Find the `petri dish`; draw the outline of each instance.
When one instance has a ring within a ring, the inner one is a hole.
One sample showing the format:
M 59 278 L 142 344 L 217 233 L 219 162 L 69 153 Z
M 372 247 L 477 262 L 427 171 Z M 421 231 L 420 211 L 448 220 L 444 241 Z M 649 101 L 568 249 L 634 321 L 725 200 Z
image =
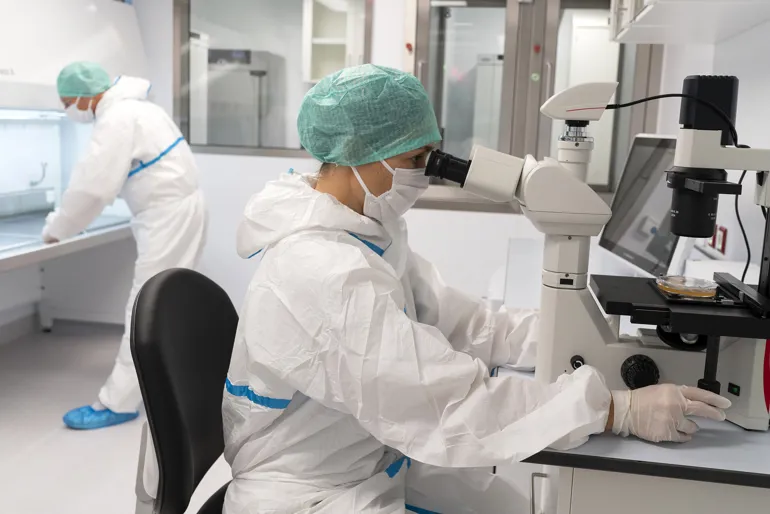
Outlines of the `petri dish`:
M 656 283 L 658 288 L 665 293 L 684 297 L 699 298 L 713 298 L 716 294 L 718 286 L 714 281 L 690 277 L 678 276 L 661 276 L 656 279 Z

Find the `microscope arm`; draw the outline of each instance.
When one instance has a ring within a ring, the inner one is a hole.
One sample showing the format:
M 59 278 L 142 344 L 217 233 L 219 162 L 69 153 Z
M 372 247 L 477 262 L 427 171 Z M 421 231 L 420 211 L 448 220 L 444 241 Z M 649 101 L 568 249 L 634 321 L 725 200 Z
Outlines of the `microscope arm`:
M 556 161 L 548 158 L 540 163 L 529 155 L 525 160 L 479 146 L 475 146 L 472 151 L 470 164 L 463 189 L 493 201 L 502 202 L 519 202 L 523 213 L 539 231 L 547 235 L 572 236 L 597 236 L 611 216 L 611 209 L 592 188 L 569 172 Z

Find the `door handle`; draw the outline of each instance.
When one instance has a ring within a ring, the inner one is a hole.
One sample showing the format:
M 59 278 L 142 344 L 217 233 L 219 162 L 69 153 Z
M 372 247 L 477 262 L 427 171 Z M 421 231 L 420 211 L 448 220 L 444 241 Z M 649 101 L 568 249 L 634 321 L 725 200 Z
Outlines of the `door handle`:
M 535 480 L 538 478 L 548 479 L 548 475 L 544 473 L 535 472 L 531 474 L 531 487 L 530 510 L 530 514 L 537 514 L 536 509 L 536 501 Z
M 418 81 L 419 80 L 425 86 L 424 76 L 423 75 L 426 62 L 422 60 L 418 60 L 416 64 L 417 64 L 417 71 L 416 69 Z
M 546 70 L 546 100 L 550 99 L 553 95 L 553 86 L 554 88 L 553 79 L 553 70 L 554 66 L 552 62 L 546 60 L 545 64 Z

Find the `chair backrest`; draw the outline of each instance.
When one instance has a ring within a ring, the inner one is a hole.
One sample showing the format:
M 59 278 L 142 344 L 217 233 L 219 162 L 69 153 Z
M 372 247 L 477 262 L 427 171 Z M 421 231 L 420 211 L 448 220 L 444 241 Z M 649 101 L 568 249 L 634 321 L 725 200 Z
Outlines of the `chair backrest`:
M 196 272 L 184 269 L 172 269 L 156 275 L 143 286 L 134 305 L 131 334 L 131 348 L 158 462 L 160 478 L 154 512 L 165 514 L 182 514 L 186 510 L 193 492 L 207 471 L 222 454 L 224 447 L 221 410 L 223 390 L 231 356 L 238 320 L 238 316 L 228 296 L 216 283 Z

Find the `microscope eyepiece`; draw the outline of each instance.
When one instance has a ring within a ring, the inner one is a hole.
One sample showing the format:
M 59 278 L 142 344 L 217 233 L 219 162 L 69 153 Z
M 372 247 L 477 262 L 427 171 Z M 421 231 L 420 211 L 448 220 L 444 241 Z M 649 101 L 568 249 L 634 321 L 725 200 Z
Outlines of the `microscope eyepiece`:
M 471 165 L 471 161 L 461 159 L 439 150 L 435 150 L 430 153 L 425 174 L 428 176 L 444 179 L 457 183 L 462 187 L 465 183 Z

